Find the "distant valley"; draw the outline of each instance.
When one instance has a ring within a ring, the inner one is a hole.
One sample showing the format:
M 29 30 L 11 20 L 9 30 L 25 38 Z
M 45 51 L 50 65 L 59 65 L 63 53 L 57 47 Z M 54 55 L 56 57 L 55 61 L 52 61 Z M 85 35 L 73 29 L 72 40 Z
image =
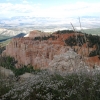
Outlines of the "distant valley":
M 80 23 L 79 21 L 79 18 L 77 17 L 71 17 L 59 18 L 43 17 L 38 17 L 22 16 L 15 16 L 17 17 L 5 18 L 0 18 L 0 27 L 5 28 L 12 29 L 16 29 L 16 28 L 20 30 L 21 29 L 32 29 L 46 31 L 53 31 L 61 29 L 72 29 L 72 27 L 70 23 L 72 23 L 76 29 L 79 29 L 80 25 L 80 24 L 81 21 L 81 24 L 82 28 L 86 29 L 99 28 L 100 28 L 100 17 L 98 17 L 84 16 L 80 17 Z
M 100 32 L 100 18 L 98 17 L 84 16 L 80 18 L 80 22 L 79 23 L 79 18 L 58 18 L 42 17 L 37 17 L 21 16 L 15 16 L 17 17 L 5 18 L 0 18 L 0 40 L 2 41 L 4 39 L 8 39 L 15 36 L 19 34 L 19 37 L 21 33 L 26 34 L 27 34 L 31 31 L 34 30 L 38 30 L 48 32 L 53 32 L 59 30 L 73 30 L 73 26 L 72 28 L 71 24 L 72 23 L 75 29 L 79 31 L 81 31 L 85 33 L 92 34 L 98 34 L 99 36 Z M 81 28 L 80 26 L 81 23 Z

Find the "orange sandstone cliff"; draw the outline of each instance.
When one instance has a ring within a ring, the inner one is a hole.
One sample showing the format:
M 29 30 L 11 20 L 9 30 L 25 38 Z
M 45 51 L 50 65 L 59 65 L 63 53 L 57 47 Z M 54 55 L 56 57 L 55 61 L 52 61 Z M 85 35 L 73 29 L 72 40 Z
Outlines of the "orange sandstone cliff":
M 2 53 L 8 56 L 14 57 L 17 62 L 18 60 L 18 63 L 16 65 L 17 68 L 21 67 L 23 65 L 31 65 L 35 68 L 39 68 L 43 69 L 47 67 L 48 67 L 49 63 L 53 60 L 55 55 L 59 55 L 60 53 L 60 55 L 65 53 L 71 48 L 81 56 L 85 56 L 87 58 L 84 61 L 90 65 L 93 66 L 95 64 L 100 65 L 100 61 L 98 57 L 88 57 L 89 51 L 89 50 L 91 51 L 95 49 L 93 48 L 91 48 L 88 50 L 86 43 L 84 43 L 81 47 L 77 45 L 73 46 L 70 47 L 70 46 L 66 44 L 65 40 L 69 38 L 70 37 L 75 37 L 75 33 L 73 32 L 70 33 L 66 32 L 63 34 L 64 33 L 59 34 L 56 32 L 51 35 L 46 35 L 46 33 L 41 32 L 34 30 L 36 31 L 31 31 L 30 34 L 26 35 L 25 37 L 19 38 L 13 38 L 10 43 L 6 46 L 6 50 Z M 92 65 L 91 64 L 92 62 Z

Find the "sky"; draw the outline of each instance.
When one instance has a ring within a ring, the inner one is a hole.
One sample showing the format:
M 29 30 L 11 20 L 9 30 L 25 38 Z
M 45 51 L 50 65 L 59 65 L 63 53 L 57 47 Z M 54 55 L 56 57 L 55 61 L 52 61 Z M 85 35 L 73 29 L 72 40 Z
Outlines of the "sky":
M 49 17 L 56 18 L 73 17 L 90 16 L 100 16 L 100 0 L 0 0 L 0 17 L 7 17 L 9 18 L 15 16 L 22 16 L 39 17 Z

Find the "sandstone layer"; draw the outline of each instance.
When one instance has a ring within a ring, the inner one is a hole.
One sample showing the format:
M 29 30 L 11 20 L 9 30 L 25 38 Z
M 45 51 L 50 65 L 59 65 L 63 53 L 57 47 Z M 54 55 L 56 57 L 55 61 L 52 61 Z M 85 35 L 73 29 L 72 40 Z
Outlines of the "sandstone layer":
M 33 41 L 32 39 L 28 38 L 16 38 L 12 39 L 10 43 L 8 43 L 10 44 L 6 46 L 6 50 L 5 52 L 7 56 L 10 56 L 16 58 L 14 59 L 18 61 L 18 63 L 17 68 L 19 64 L 20 65 L 29 65 L 29 64 L 33 66 L 35 67 L 33 68 L 42 68 L 47 67 L 49 62 L 52 60 L 53 60 L 53 56 L 56 55 L 62 54 L 63 53 L 67 51 L 68 51 L 68 47 L 63 46 L 58 44 L 54 45 L 52 41 Z
M 100 65 L 100 58 L 99 60 L 98 56 L 90 57 L 88 56 L 91 51 L 95 50 L 95 48 L 88 48 L 87 46 L 87 42 L 85 42 L 80 46 L 77 44 L 73 46 L 72 45 L 70 46 L 66 43 L 66 40 L 71 38 L 73 40 L 75 37 L 76 39 L 76 34 L 72 31 L 73 32 L 68 31 L 70 32 L 63 31 L 62 33 L 56 32 L 51 35 L 42 34 L 41 32 L 37 31 L 31 31 L 30 34 L 25 37 L 21 38 L 13 38 L 10 43 L 6 46 L 6 50 L 3 53 L 3 55 L 14 57 L 17 62 L 18 60 L 18 63 L 16 65 L 17 68 L 19 68 L 23 66 L 24 65 L 32 65 L 36 70 L 36 68 L 43 69 L 51 66 L 51 68 L 55 68 L 54 65 L 57 66 L 57 64 L 59 64 L 58 67 L 61 66 L 66 66 L 70 69 L 67 70 L 74 70 L 69 66 L 76 66 L 78 67 L 83 66 L 84 62 L 86 63 L 84 64 L 88 64 L 88 66 Z M 67 50 L 72 49 L 74 50 L 74 53 L 71 54 L 71 52 Z M 71 57 L 71 55 L 75 57 L 70 60 L 67 59 L 70 59 L 65 57 Z M 80 36 L 82 36 L 84 37 L 82 33 Z M 75 55 L 77 54 L 81 55 L 79 56 Z M 67 42 L 70 43 L 68 40 Z M 80 42 L 79 40 L 78 44 Z M 84 60 L 84 61 L 81 60 L 85 59 Z M 58 61 L 62 60 L 61 61 L 61 62 Z M 69 61 L 67 62 L 66 62 L 67 60 Z M 64 67 L 65 70 L 66 67 Z M 83 59 L 80 59 L 81 58 Z

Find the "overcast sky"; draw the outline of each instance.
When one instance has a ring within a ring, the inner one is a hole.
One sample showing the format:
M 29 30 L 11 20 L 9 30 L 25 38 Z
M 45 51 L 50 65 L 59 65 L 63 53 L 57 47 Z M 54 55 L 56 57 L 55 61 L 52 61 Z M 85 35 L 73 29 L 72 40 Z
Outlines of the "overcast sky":
M 60 18 L 67 17 L 73 17 L 90 16 L 100 16 L 100 0 L 0 0 L 0 16 L 3 17 L 21 16 L 25 16 L 42 17 L 53 17 L 57 18 L 62 17 Z

